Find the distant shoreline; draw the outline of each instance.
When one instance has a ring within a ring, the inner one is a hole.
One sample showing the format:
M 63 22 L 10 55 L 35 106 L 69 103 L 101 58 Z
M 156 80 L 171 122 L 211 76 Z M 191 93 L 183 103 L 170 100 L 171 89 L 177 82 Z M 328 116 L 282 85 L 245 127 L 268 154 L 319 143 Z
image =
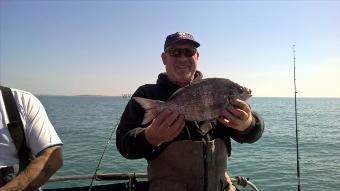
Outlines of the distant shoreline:
M 44 94 L 34 94 L 37 96 L 49 96 L 72 97 L 116 97 L 129 98 L 133 96 L 131 94 L 113 95 L 92 95 L 88 94 L 72 95 L 62 95 Z M 340 99 L 340 97 L 297 97 L 297 99 Z M 269 97 L 263 96 L 254 96 L 248 99 L 257 98 L 269 98 L 273 99 L 292 98 L 292 99 L 295 97 L 273 97 L 267 96 Z

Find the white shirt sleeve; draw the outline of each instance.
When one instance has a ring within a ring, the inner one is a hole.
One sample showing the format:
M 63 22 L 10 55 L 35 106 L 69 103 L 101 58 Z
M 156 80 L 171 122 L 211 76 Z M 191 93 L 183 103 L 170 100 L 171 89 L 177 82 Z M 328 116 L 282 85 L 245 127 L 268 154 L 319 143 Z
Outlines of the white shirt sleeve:
M 45 110 L 43 106 L 37 98 L 33 95 L 31 93 L 19 90 L 14 90 L 13 92 L 14 96 L 17 101 L 19 111 L 21 115 L 25 131 L 26 139 L 28 146 L 31 150 L 32 154 L 35 156 L 45 149 L 52 146 L 58 145 L 62 145 L 62 143 L 50 121 Z

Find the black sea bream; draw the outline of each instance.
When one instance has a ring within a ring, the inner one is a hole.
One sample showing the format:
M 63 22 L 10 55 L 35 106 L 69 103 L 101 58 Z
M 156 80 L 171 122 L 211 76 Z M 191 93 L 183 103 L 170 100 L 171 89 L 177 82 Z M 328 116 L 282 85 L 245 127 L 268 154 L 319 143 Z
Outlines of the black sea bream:
M 168 108 L 176 111 L 185 116 L 185 120 L 190 121 L 203 121 L 212 120 L 218 117 L 228 107 L 230 100 L 235 99 L 245 100 L 252 96 L 251 94 L 251 90 L 227 79 L 221 78 L 206 78 L 179 89 L 165 102 L 163 101 L 147 99 L 139 97 L 132 97 L 146 110 L 142 124 L 144 125 L 152 120 L 163 110 Z

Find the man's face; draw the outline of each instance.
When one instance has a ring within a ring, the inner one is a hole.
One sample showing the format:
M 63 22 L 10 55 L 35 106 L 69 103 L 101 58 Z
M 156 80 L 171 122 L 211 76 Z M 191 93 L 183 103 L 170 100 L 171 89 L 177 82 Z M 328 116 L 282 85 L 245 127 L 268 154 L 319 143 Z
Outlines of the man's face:
M 163 64 L 166 66 L 166 72 L 170 81 L 182 87 L 189 84 L 193 79 L 194 77 L 195 72 L 197 68 L 198 59 L 199 55 L 194 45 L 190 43 L 186 42 L 180 41 L 168 47 L 162 55 Z M 193 50 L 194 51 L 194 55 L 190 56 L 190 52 L 191 54 Z

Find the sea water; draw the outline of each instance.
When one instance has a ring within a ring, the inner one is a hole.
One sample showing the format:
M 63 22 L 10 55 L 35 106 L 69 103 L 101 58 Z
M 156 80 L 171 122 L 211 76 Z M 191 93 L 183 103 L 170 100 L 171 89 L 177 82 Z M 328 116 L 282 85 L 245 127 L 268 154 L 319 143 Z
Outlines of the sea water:
M 123 158 L 119 153 L 115 145 L 115 134 L 109 142 L 111 134 L 114 130 L 129 98 L 96 96 L 37 96 L 44 105 L 50 119 L 63 142 L 64 165 L 54 176 L 85 175 L 93 176 L 106 144 L 109 144 L 99 167 L 98 173 L 124 173 L 129 172 L 146 173 L 146 164 L 145 159 L 131 160 Z M 232 141 L 232 154 L 228 162 L 228 169 L 231 176 L 246 176 L 261 190 L 268 191 L 297 190 L 297 182 L 295 120 L 294 98 L 263 98 L 256 97 L 250 98 L 249 102 L 253 110 L 261 114 L 265 122 L 265 130 L 261 139 L 252 144 L 242 144 Z M 315 190 L 340 190 L 340 98 L 297 98 L 298 118 L 301 189 L 310 191 Z M 80 186 L 88 186 L 92 180 L 83 180 L 81 181 L 71 181 L 48 183 L 43 188 L 50 188 Z

